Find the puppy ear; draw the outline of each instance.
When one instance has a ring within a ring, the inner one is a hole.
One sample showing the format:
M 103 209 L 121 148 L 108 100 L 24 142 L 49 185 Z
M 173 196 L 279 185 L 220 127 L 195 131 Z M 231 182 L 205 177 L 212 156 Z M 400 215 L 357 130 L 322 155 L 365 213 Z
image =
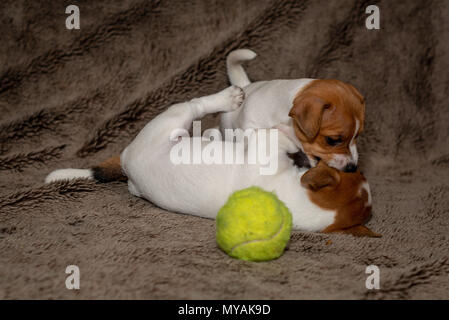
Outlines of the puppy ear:
M 355 97 L 357 102 L 359 102 L 356 109 L 357 115 L 361 122 L 360 125 L 360 132 L 363 132 L 364 128 L 365 112 L 365 99 L 361 93 L 352 85 L 347 83 L 344 84 L 349 88 L 349 90 Z
M 336 169 L 331 168 L 321 162 L 317 166 L 308 170 L 301 178 L 301 185 L 309 190 L 316 191 L 325 187 L 336 187 L 340 182 L 340 176 Z
M 350 234 L 357 237 L 374 237 L 378 238 L 382 237 L 382 235 L 374 232 L 365 226 L 363 225 L 358 225 L 345 229 L 332 231 L 332 232 L 344 234 Z
M 365 105 L 365 100 L 362 94 L 352 85 L 348 83 L 346 83 L 344 84 L 348 87 L 352 94 L 354 94 L 357 99 L 359 100 L 362 105 Z
M 293 118 L 296 122 L 299 128 L 304 135 L 309 141 L 315 138 L 319 131 L 321 124 L 322 117 L 324 109 L 330 106 L 327 102 L 320 98 L 314 95 L 307 94 L 303 94 L 296 97 L 293 102 L 293 106 L 289 112 L 289 116 Z

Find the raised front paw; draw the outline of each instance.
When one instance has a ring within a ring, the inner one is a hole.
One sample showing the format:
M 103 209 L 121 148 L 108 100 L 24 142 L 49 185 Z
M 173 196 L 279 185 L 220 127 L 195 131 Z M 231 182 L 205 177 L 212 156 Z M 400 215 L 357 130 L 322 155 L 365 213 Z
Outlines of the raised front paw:
M 236 86 L 232 86 L 222 91 L 222 92 L 227 102 L 226 104 L 226 108 L 229 113 L 229 111 L 233 111 L 235 110 L 241 106 L 244 100 L 245 95 L 243 90 L 240 87 Z

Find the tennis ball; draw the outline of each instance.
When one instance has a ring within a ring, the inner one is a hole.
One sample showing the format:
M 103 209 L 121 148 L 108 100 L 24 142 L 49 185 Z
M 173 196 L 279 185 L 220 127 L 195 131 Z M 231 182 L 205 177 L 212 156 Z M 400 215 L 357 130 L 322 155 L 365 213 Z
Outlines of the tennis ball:
M 251 261 L 262 261 L 275 259 L 281 256 L 289 240 L 292 226 L 292 217 L 288 208 L 278 199 L 276 195 L 257 187 L 252 187 L 235 192 L 231 195 L 226 203 L 219 211 L 216 220 L 216 238 L 218 246 L 226 253 L 235 258 Z

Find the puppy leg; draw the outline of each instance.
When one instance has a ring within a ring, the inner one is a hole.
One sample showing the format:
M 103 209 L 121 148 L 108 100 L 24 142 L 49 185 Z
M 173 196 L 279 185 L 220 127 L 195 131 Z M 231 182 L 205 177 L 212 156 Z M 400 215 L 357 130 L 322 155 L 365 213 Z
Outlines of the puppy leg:
M 199 118 L 211 113 L 222 112 L 231 112 L 235 110 L 240 107 L 244 99 L 244 94 L 243 90 L 239 87 L 235 86 L 231 86 L 215 94 L 198 98 L 193 99 L 189 102 L 193 105 L 190 105 L 195 109 L 196 117 L 192 121 Z
M 201 118 L 210 113 L 223 112 L 230 112 L 238 108 L 242 104 L 244 97 L 243 90 L 236 86 L 232 86 L 215 94 L 193 99 L 191 101 L 177 104 L 170 107 L 151 121 L 143 131 L 147 141 L 151 141 L 153 145 L 162 137 L 169 135 L 172 139 L 176 134 L 177 130 L 187 130 L 191 127 L 192 123 L 195 119 Z

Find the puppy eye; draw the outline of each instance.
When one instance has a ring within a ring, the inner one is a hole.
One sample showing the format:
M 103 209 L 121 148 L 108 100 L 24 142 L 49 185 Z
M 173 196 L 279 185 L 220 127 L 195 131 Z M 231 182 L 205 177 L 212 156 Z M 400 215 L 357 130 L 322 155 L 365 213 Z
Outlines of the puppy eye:
M 340 144 L 341 142 L 342 144 L 342 138 L 338 138 L 336 139 L 326 136 L 325 139 L 327 144 L 331 146 L 335 146 Z

